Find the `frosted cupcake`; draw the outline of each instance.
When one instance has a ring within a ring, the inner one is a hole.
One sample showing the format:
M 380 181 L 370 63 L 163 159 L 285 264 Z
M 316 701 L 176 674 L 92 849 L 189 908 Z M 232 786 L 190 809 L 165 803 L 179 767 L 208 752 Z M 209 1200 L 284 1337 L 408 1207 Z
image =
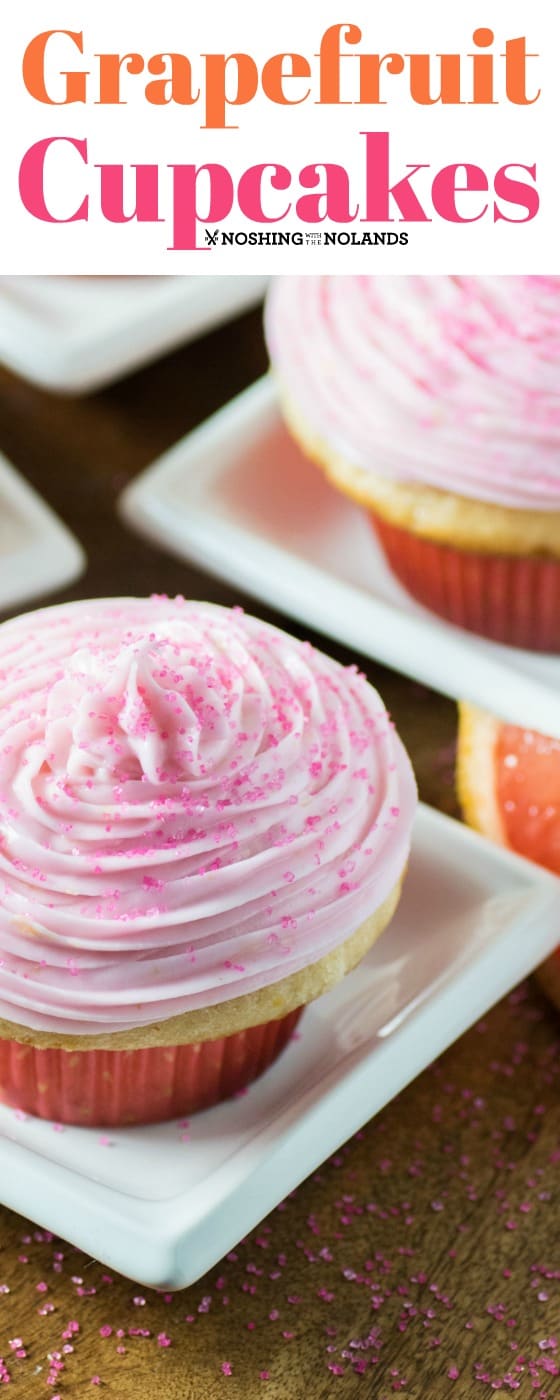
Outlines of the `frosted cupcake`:
M 320 464 L 338 488 L 367 507 L 388 560 L 397 577 L 420 602 L 456 624 L 502 642 L 539 650 L 560 651 L 560 277 L 377 277 L 273 278 L 266 313 L 267 338 L 287 420 L 305 451 Z
M 288 1040 L 303 1006 L 335 983 L 361 959 L 388 922 L 397 903 L 407 859 L 416 798 L 411 766 L 378 695 L 353 668 L 347 671 L 312 648 L 241 612 L 165 598 L 89 601 L 35 612 L 0 626 L 0 1098 L 12 1105 L 62 1122 L 113 1123 L 152 1121 L 193 1111 L 234 1093 L 268 1066 Z

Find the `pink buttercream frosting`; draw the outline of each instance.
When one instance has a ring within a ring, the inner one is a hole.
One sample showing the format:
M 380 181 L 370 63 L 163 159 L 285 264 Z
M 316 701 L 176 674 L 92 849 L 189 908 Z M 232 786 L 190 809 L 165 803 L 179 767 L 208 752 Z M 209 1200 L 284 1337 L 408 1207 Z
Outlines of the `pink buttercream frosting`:
M 311 647 L 241 612 L 177 599 L 85 601 L 34 612 L 0 626 L 0 1016 L 40 1030 L 86 1033 L 119 1031 L 215 1004 L 273 983 L 322 957 L 352 933 L 388 896 L 406 864 L 416 797 L 411 765 L 376 692 L 354 668 L 344 669 Z
M 266 324 L 271 358 L 290 403 L 328 451 L 338 454 L 350 463 L 395 480 L 423 484 L 508 507 L 553 511 L 560 510 L 560 278 L 551 276 L 373 276 L 273 278 L 267 309 Z

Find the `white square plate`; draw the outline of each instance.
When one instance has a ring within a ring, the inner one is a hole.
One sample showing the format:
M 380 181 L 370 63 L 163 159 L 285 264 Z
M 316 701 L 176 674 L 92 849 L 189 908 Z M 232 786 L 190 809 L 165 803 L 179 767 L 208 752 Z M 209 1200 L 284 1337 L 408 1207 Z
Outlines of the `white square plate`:
M 0 454 L 0 611 L 4 611 L 71 582 L 80 574 L 85 566 L 85 556 L 81 547 L 67 528 L 17 471 Z
M 121 499 L 121 510 L 130 523 L 161 544 L 314 629 L 455 698 L 470 700 L 510 721 L 560 737 L 560 658 L 538 655 L 488 642 L 441 620 L 413 600 L 391 575 L 365 514 L 331 486 L 303 456 L 283 426 L 272 381 L 268 376 L 253 386 L 182 441 L 131 484 Z
M 297 1035 L 277 1063 L 241 1097 L 192 1118 L 188 1132 L 176 1122 L 144 1128 L 55 1130 L 52 1124 L 0 1108 L 0 1194 L 4 1203 L 64 1237 L 113 1268 L 148 1285 L 179 1288 L 197 1280 L 310 1173 L 555 947 L 560 919 L 560 883 L 553 876 L 486 842 L 463 826 L 421 806 L 416 823 L 409 871 L 396 917 L 361 965 L 332 991 L 305 1011 Z
M 238 315 L 262 297 L 268 279 L 264 277 L 203 275 L 176 277 L 0 277 L 0 359 L 22 376 L 48 389 L 70 393 L 89 392 L 133 370 L 152 359 Z

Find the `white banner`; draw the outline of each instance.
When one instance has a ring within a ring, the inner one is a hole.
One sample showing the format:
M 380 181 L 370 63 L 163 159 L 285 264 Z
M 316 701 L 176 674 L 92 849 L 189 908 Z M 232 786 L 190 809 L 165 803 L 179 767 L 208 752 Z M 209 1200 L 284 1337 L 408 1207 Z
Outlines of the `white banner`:
M 0 79 L 4 100 L 4 131 L 0 160 L 3 197 L 0 264 L 1 273 L 102 273 L 453 272 L 558 272 L 558 247 L 558 20 L 551 0 L 522 4 L 491 0 L 452 6 L 445 0 L 407 0 L 381 10 L 362 0 L 285 1 L 273 10 L 249 0 L 217 0 L 196 9 L 180 0 L 161 0 L 149 8 L 131 0 L 98 0 L 95 6 L 74 0 L 29 0 L 1 20 Z

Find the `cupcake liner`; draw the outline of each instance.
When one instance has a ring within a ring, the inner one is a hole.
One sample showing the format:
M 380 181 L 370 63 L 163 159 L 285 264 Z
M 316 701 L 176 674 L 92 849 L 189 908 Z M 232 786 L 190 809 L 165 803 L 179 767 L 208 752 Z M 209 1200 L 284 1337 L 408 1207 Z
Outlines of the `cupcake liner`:
M 49 1048 L 44 1049 L 0 1039 L 0 1101 L 13 1107 L 56 1122 L 84 1126 L 108 1126 L 142 1124 L 188 1115 L 236 1094 L 254 1080 L 276 1059 L 291 1037 L 303 1009 L 299 1008 L 280 1019 L 205 1043 L 114 1051 Z
M 496 641 L 534 651 L 560 653 L 560 560 L 543 558 L 510 556 L 463 550 L 423 538 L 406 529 L 394 526 L 376 514 L 370 512 L 372 522 L 393 572 L 414 598 L 439 615 L 461 627 Z

